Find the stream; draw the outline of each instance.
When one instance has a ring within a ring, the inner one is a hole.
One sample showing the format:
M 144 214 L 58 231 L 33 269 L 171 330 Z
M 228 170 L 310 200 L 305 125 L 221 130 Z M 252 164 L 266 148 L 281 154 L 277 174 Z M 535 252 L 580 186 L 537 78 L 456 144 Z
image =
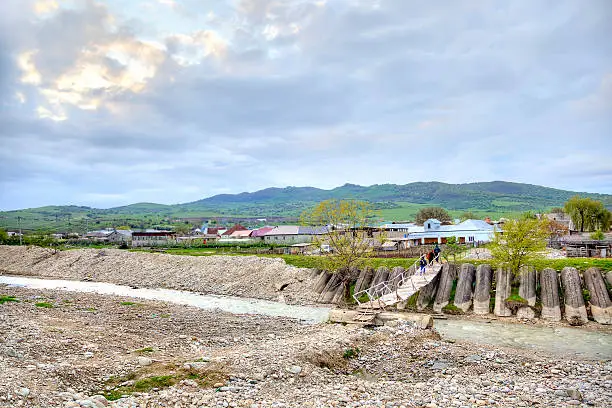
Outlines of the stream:
M 519 348 L 536 349 L 571 357 L 587 359 L 604 360 L 612 359 L 612 334 L 604 333 L 577 328 L 560 327 L 552 328 L 490 322 L 463 320 L 436 320 L 434 326 L 444 338 L 476 343 Z M 181 290 L 136 288 L 108 283 L 34 278 L 0 275 L 0 284 L 25 287 L 35 289 L 51 289 L 122 296 L 162 301 L 192 306 L 204 309 L 216 309 L 236 314 L 256 314 L 299 319 L 302 323 L 315 323 L 327 321 L 330 308 L 293 305 L 257 299 L 215 295 L 205 295 Z

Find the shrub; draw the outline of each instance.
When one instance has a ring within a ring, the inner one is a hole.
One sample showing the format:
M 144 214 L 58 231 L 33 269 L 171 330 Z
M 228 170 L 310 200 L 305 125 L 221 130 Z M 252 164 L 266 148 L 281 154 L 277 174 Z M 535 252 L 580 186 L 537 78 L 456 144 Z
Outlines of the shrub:
M 442 310 L 444 313 L 454 315 L 462 315 L 464 314 L 463 310 L 451 303 L 449 303 L 449 304 L 443 307 Z
M 52 308 L 54 307 L 53 304 L 46 302 L 39 302 L 34 304 L 36 305 L 34 306 L 41 308 Z
M 13 296 L 1 295 L 0 298 L 0 304 L 3 304 L 9 302 L 19 302 L 19 300 Z

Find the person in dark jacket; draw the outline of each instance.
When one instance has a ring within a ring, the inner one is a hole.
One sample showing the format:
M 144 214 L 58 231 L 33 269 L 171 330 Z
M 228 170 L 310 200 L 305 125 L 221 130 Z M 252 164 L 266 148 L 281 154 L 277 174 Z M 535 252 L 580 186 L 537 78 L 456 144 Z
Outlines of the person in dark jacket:
M 439 244 L 436 244 L 434 250 L 434 260 L 439 263 L 440 262 L 439 257 L 441 250 L 438 245 Z
M 419 260 L 420 270 L 420 275 L 424 275 L 427 261 L 426 263 L 425 256 L 423 255 L 422 254 Z
M 433 250 L 431 251 L 427 254 L 427 257 L 428 265 L 431 265 L 433 261 L 434 257 L 434 253 Z

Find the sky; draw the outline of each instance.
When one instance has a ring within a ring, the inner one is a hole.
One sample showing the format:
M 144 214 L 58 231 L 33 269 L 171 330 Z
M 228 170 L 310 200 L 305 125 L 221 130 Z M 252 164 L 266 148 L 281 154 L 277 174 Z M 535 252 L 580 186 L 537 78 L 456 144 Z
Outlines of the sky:
M 0 210 L 70 204 L 105 208 L 139 202 L 176 203 L 193 201 L 220 193 L 236 193 L 274 186 L 310 186 L 330 188 L 347 183 L 364 185 L 435 180 L 452 183 L 499 180 L 516 181 L 578 191 L 612 193 L 612 3 L 608 0 L 419 1 L 401 0 L 1 0 L 0 5 Z

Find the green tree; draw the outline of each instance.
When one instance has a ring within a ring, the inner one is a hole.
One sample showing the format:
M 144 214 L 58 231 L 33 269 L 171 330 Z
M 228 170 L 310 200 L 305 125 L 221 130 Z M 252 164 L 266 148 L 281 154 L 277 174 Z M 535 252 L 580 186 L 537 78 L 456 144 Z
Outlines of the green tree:
M 600 230 L 593 232 L 590 237 L 594 240 L 604 240 L 605 238 L 605 237 L 604 233 Z
M 329 200 L 319 203 L 313 210 L 302 213 L 302 224 L 318 227 L 328 226 L 328 233 L 321 235 L 315 235 L 313 242 L 319 249 L 323 245 L 330 245 L 331 251 L 324 251 L 324 268 L 331 273 L 338 274 L 344 287 L 345 298 L 349 298 L 349 284 L 355 277 L 355 272 L 364 266 L 366 259 L 373 254 L 374 246 L 373 239 L 370 235 L 367 227 L 369 222 L 374 216 L 374 212 L 370 204 L 362 201 L 348 200 Z
M 451 221 L 452 219 L 449 213 L 444 209 L 440 207 L 427 207 L 420 210 L 416 215 L 415 219 L 417 224 L 422 225 L 427 219 L 436 219 L 442 222 Z
M 3 244 L 8 243 L 9 241 L 9 236 L 7 232 L 3 229 L 0 228 L 0 243 Z
M 446 244 L 444 248 L 442 253 L 443 257 L 448 260 L 452 257 L 454 263 L 456 263 L 456 257 L 463 252 L 464 248 L 459 243 L 457 237 L 453 236 L 447 238 Z
M 612 214 L 605 207 L 601 201 L 594 200 L 590 198 L 583 198 L 577 195 L 568 200 L 564 205 L 565 212 L 569 214 L 575 227 L 581 231 L 579 232 L 599 230 L 608 231 L 612 220 Z
M 536 258 L 538 253 L 542 251 L 546 248 L 547 240 L 550 234 L 547 220 L 542 220 L 524 217 L 518 220 L 512 220 L 505 223 L 503 227 L 503 232 L 496 232 L 490 246 L 495 266 L 510 268 L 514 274 L 518 274 L 522 265 L 527 265 Z

